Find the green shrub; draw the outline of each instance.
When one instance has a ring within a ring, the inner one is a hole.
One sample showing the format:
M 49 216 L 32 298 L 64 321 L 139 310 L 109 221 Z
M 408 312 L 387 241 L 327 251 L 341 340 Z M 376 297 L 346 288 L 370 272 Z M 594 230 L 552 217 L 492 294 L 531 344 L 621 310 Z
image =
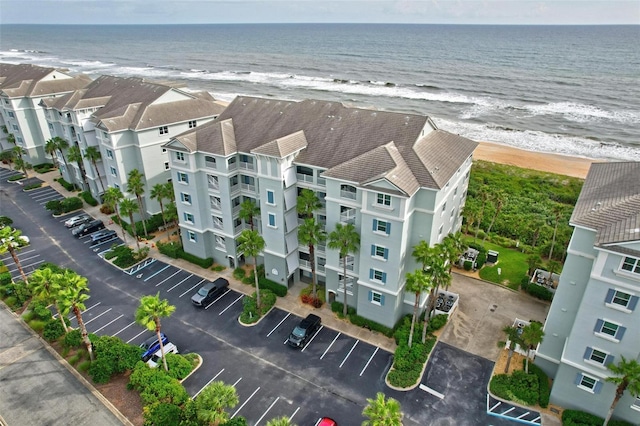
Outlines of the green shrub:
M 7 296 L 4 300 L 5 302 L 10 308 L 15 309 L 22 305 L 17 305 L 17 298 L 14 296 Z
M 73 348 L 77 348 L 81 346 L 82 344 L 82 338 L 81 333 L 79 329 L 75 329 L 70 331 L 65 335 L 64 342 L 64 346 L 66 347 Z
M 82 358 L 81 354 L 76 353 L 68 359 L 68 363 L 71 365 L 75 366 L 80 360 Z
M 442 328 L 446 323 L 448 319 L 448 315 L 444 314 L 439 314 L 430 319 L 429 323 L 427 328 L 429 333 L 436 331 Z
M 62 210 L 62 205 L 61 200 L 49 200 L 45 205 L 45 209 L 52 212 L 52 214 L 60 214 Z
M 220 272 L 226 269 L 227 268 L 223 265 L 218 264 L 214 264 L 211 268 L 213 271 Z
M 89 191 L 84 191 L 80 193 L 80 195 L 84 201 L 88 204 L 92 206 L 97 206 L 98 202 L 92 195 Z
M 495 395 L 504 399 L 516 402 L 517 403 L 527 405 L 534 405 L 538 404 L 539 398 L 539 393 L 538 376 L 531 374 L 526 374 L 524 371 L 518 370 L 509 375 L 503 374 L 496 375 L 491 379 L 490 386 L 490 391 Z
M 13 220 L 7 216 L 0 216 L 0 227 L 9 226 L 13 224 Z
M 142 349 L 136 346 L 131 345 L 124 343 L 120 338 L 109 336 L 101 336 L 96 339 L 92 339 L 94 346 L 96 360 L 89 371 L 92 378 L 96 383 L 104 383 L 108 382 L 112 375 L 124 372 L 133 369 L 136 364 L 140 359 L 142 353 Z
M 553 293 L 545 287 L 532 283 L 531 284 L 527 279 L 526 283 L 522 282 L 521 287 L 524 291 L 533 296 L 537 298 L 542 300 L 549 301 L 553 299 Z
M 157 245 L 158 250 L 163 254 L 170 257 L 175 259 L 179 258 L 179 253 L 178 253 L 181 249 L 180 245 L 174 242 L 168 243 L 164 243 L 158 242 Z
M 595 415 L 577 410 L 570 410 L 568 409 L 563 411 L 562 418 L 562 422 L 563 426 L 602 426 L 604 419 Z M 607 426 L 633 426 L 631 423 L 621 420 L 610 420 Z
M 196 256 L 192 254 L 188 253 L 181 249 L 180 248 L 179 252 L 179 257 L 201 267 L 207 269 L 213 265 L 213 258 L 209 258 L 203 259 Z
M 464 270 L 469 271 L 471 270 L 473 266 L 473 262 L 469 260 L 465 260 L 463 264 L 463 266 Z
M 30 310 L 22 315 L 22 319 L 27 323 L 35 318 L 36 316 L 34 312 Z
M 84 372 L 88 371 L 92 364 L 93 363 L 89 360 L 86 360 L 79 364 L 77 368 L 78 368 L 79 371 Z
M 33 168 L 36 172 L 41 173 L 46 173 L 54 169 L 55 169 L 54 165 L 50 163 L 43 163 L 35 165 L 34 164 Z
M 140 394 L 143 404 L 148 405 L 156 403 L 169 403 L 177 405 L 183 405 L 189 398 L 187 392 L 177 380 L 171 377 L 161 368 L 149 368 L 143 361 L 138 361 L 130 376 L 128 387 L 132 389 L 136 389 Z
M 33 301 L 30 306 L 30 309 L 33 313 L 36 318 L 46 321 L 49 321 L 53 317 L 51 312 L 45 303 L 41 301 Z
M 68 191 L 77 191 L 78 189 L 76 185 L 68 182 L 64 179 L 61 177 L 57 179 L 58 183 L 59 183 Z
M 248 422 L 245 418 L 241 416 L 237 416 L 232 419 L 230 419 L 223 424 L 223 426 L 248 426 Z
M 549 380 L 548 376 L 544 372 L 544 371 L 534 364 L 530 362 L 528 367 L 530 374 L 534 374 L 538 378 L 539 392 L 539 405 L 543 408 L 548 407 L 550 395 Z M 526 360 L 523 360 L 523 364 L 524 364 Z
M 182 407 L 173 404 L 157 402 L 153 404 L 143 407 L 144 424 L 149 426 L 158 425 L 176 425 L 181 424 L 182 416 Z
M 11 283 L 12 280 L 10 272 L 2 272 L 4 273 L 0 273 L 0 286 L 6 286 L 6 285 Z
M 263 277 L 260 277 L 258 281 L 259 283 L 260 289 L 267 289 L 271 291 L 278 296 L 282 297 L 286 296 L 288 289 L 286 285 L 282 285 L 278 283 Z
M 28 191 L 34 189 L 39 188 L 43 185 L 42 184 L 41 182 L 36 182 L 38 183 L 34 183 L 24 186 L 23 191 Z
M 12 182 L 20 180 L 25 178 L 25 175 L 23 174 L 20 174 L 12 176 L 7 179 L 10 182 Z
M 82 208 L 83 204 L 81 199 L 77 197 L 71 197 L 61 200 L 53 200 L 49 201 L 45 204 L 45 208 L 50 211 L 55 215 L 59 215 L 65 213 L 80 209 Z
M 55 319 L 51 318 L 46 324 L 43 330 L 43 336 L 46 340 L 50 341 L 54 341 L 65 335 L 65 331 L 63 326 L 59 319 Z
M 369 330 L 375 331 L 385 335 L 386 336 L 391 337 L 393 334 L 393 329 L 391 329 L 378 323 L 355 314 L 349 316 L 350 322 L 355 325 L 365 328 Z
M 268 289 L 265 289 L 260 291 L 261 299 L 261 308 L 259 311 L 256 302 L 256 295 L 255 291 L 250 297 L 245 297 L 243 300 L 243 311 L 240 316 L 240 321 L 245 324 L 251 324 L 256 322 L 275 305 L 276 295 Z
M 168 372 L 171 377 L 180 380 L 184 379 L 188 375 L 193 371 L 193 366 L 191 362 L 183 356 L 178 354 L 166 353 L 166 358 L 169 370 Z
M 244 268 L 240 267 L 238 267 L 234 269 L 233 273 L 233 277 L 237 279 L 237 280 L 241 280 L 246 276 L 246 272 Z
M 39 333 L 43 331 L 46 324 L 47 324 L 44 320 L 34 319 L 30 321 L 29 320 L 28 324 L 33 330 Z
M 255 286 L 255 281 L 253 277 L 246 277 L 241 280 L 243 284 Z

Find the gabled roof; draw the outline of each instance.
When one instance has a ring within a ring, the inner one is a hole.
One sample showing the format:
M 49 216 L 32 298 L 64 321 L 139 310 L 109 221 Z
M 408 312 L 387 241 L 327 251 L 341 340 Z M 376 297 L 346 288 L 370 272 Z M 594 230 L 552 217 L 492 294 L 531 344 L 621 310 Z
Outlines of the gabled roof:
M 43 67 L 27 64 L 20 64 L 16 65 L 0 63 L 0 92 L 11 98 L 18 97 L 37 97 L 69 92 L 85 87 L 92 80 L 87 76 L 82 74 L 75 76 L 69 74 L 67 70 Z
M 571 223 L 577 225 L 591 229 L 596 230 L 596 245 L 613 248 L 616 244 L 633 241 L 640 241 L 640 162 L 610 162 L 606 163 L 592 163 L 571 218 Z
M 468 139 L 438 130 L 428 117 L 424 116 L 345 107 L 342 103 L 316 100 L 307 100 L 299 102 L 248 97 L 237 97 L 220 115 L 218 119 L 197 128 L 197 151 L 227 156 L 230 151 L 224 151 L 220 123 L 230 119 L 238 152 L 251 153 L 270 143 L 303 131 L 307 145 L 296 158 L 295 162 L 329 170 L 393 142 L 394 147 L 387 149 L 387 154 L 381 151 L 378 155 L 389 156 L 389 162 L 373 162 L 368 176 L 393 176 L 390 171 L 395 170 L 395 185 L 412 191 L 416 181 L 420 187 L 441 188 L 472 153 L 478 143 Z
M 269 142 L 252 150 L 251 153 L 264 155 L 279 158 L 283 158 L 307 147 L 307 142 L 303 131 L 299 131 L 292 134 Z

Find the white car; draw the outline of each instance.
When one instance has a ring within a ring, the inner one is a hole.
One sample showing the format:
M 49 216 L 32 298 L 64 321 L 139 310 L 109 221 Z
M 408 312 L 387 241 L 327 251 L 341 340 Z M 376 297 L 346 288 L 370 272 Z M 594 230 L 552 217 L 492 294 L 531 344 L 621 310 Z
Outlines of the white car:
M 65 221 L 64 225 L 66 226 L 64 227 L 70 228 L 86 223 L 92 220 L 92 217 L 87 214 L 81 214 L 76 216 L 72 217 Z
M 153 354 L 149 360 L 147 360 L 147 365 L 152 368 L 156 368 L 158 365 L 162 364 L 162 350 L 160 349 Z M 165 354 L 169 353 L 178 354 L 178 350 L 177 346 L 170 342 L 164 345 L 164 352 Z
M 19 240 L 11 244 L 14 247 L 22 247 L 26 246 L 30 244 L 30 240 L 28 236 L 23 235 L 19 235 L 16 240 Z M 13 237 L 9 237 L 8 241 L 13 241 L 14 239 Z M 3 238 L 2 243 L 4 243 L 8 239 L 4 239 Z

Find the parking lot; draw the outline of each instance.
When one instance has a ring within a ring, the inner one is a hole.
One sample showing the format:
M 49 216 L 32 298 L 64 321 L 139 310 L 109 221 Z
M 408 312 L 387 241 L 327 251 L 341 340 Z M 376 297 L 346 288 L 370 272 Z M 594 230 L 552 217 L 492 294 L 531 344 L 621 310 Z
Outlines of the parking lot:
M 302 349 L 294 349 L 286 345 L 288 335 L 302 317 L 274 307 L 257 325 L 246 327 L 237 322 L 245 295 L 230 288 L 203 308 L 194 307 L 189 298 L 206 282 L 205 277 L 153 258 L 124 272 L 104 260 L 104 254 L 112 245 L 122 244 L 120 229 L 111 240 L 92 245 L 88 237 L 74 238 L 62 222 L 77 213 L 54 219 L 44 208 L 45 200 L 55 199 L 57 192 L 50 187 L 22 193 L 18 185 L 8 183 L 0 171 L 0 190 L 17 202 L 2 202 L 0 213 L 12 217 L 16 226 L 32 239 L 32 244 L 18 253 L 29 274 L 45 260 L 68 267 L 89 278 L 90 295 L 83 318 L 91 334 L 115 336 L 131 344 L 139 344 L 153 334 L 135 323 L 134 314 L 141 296 L 158 293 L 176 307 L 174 314 L 163 321 L 163 330 L 181 353 L 195 352 L 202 356 L 204 365 L 183 383 L 189 394 L 195 397 L 212 381 L 221 380 L 236 387 L 240 401 L 230 415 L 246 417 L 251 425 L 264 425 L 269 419 L 286 415 L 299 425 L 314 424 L 321 416 L 331 416 L 341 424 L 360 424 L 366 400 L 381 391 L 400 400 L 405 414 L 405 425 L 450 424 L 469 424 L 465 418 L 484 419 L 482 424 L 504 424 L 501 419 L 489 418 L 485 412 L 486 386 L 493 362 L 438 343 L 420 386 L 409 392 L 394 392 L 385 385 L 384 379 L 392 363 L 393 353 L 324 325 L 317 331 Z M 438 356 L 441 351 L 461 358 Z M 13 261 L 8 259 L 4 262 L 11 268 Z M 76 319 L 69 315 L 73 326 Z

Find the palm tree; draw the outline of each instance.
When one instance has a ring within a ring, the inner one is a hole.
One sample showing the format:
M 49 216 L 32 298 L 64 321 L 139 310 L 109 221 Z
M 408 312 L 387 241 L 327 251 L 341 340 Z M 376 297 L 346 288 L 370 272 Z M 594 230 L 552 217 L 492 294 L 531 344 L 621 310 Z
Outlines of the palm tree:
M 67 160 L 65 156 L 64 151 L 68 149 L 69 147 L 69 142 L 66 140 L 60 137 L 56 136 L 51 139 L 54 143 L 56 148 L 61 154 L 62 157 L 65 164 L 65 169 L 68 165 Z
M 550 248 L 549 257 L 550 261 L 552 258 L 553 252 L 556 240 L 558 224 L 561 216 L 562 216 L 564 210 L 562 205 L 557 203 L 556 203 L 553 208 L 554 222 L 554 227 L 551 246 Z
M 494 223 L 497 217 L 500 213 L 504 206 L 506 202 L 506 194 L 501 190 L 499 190 L 494 193 L 492 197 L 495 204 L 495 211 L 485 235 L 483 239 L 483 243 L 484 243 L 489 234 Z
M 88 337 L 88 333 L 82 317 L 82 311 L 87 309 L 84 303 L 90 296 L 86 293 L 88 292 L 87 279 L 70 270 L 66 270 L 61 274 L 55 274 L 54 278 L 61 289 L 58 295 L 58 302 L 62 313 L 65 317 L 71 310 L 74 314 L 81 332 L 82 339 L 90 356 L 90 360 L 94 361 L 94 355 L 92 349 L 92 344 Z
M 136 226 L 132 215 L 138 211 L 138 206 L 133 200 L 127 199 L 123 199 L 120 203 L 120 210 L 121 214 L 129 217 L 131 227 L 132 231 L 138 250 L 140 250 L 140 247 L 137 235 Z
M 238 238 L 238 250 L 248 256 L 254 258 L 254 275 L 256 291 L 256 300 L 258 312 L 261 312 L 261 304 L 259 286 L 257 266 L 258 256 L 265 248 L 265 241 L 261 235 L 257 231 L 244 229 Z
M 139 308 L 138 306 L 135 315 L 135 321 L 139 324 L 148 329 L 156 332 L 160 346 L 163 363 L 165 371 L 168 371 L 168 367 L 166 359 L 164 355 L 164 347 L 161 336 L 161 318 L 169 317 L 175 310 L 175 306 L 170 305 L 167 299 L 161 300 L 158 293 L 154 296 L 150 295 L 141 297 Z
M 382 392 L 378 392 L 375 399 L 371 398 L 367 398 L 368 405 L 363 410 L 362 415 L 369 418 L 362 423 L 362 426 L 402 426 L 402 417 L 401 406 L 399 402 L 393 398 L 385 399 L 385 395 Z
M 239 400 L 235 387 L 228 385 L 221 381 L 216 381 L 205 387 L 203 391 L 199 394 L 195 400 L 197 419 L 207 425 L 217 426 L 223 424 L 229 420 L 229 415 L 225 409 L 234 407 L 238 404 Z
M 312 290 L 314 299 L 316 296 L 316 274 L 315 251 L 315 245 L 316 245 L 326 240 L 326 233 L 323 226 L 321 225 L 312 216 L 306 218 L 303 223 L 298 229 L 298 238 L 301 243 L 307 245 L 309 249 L 310 264 L 312 272 Z
M 477 207 L 476 207 L 471 204 L 467 203 L 463 209 L 463 216 L 465 220 L 465 234 L 469 235 L 470 228 L 472 229 L 474 224 L 478 222 L 479 215 L 479 211 Z
M 451 273 L 453 264 L 455 264 L 466 249 L 466 245 L 463 243 L 462 238 L 460 232 L 455 233 L 450 233 L 443 239 L 442 243 L 445 254 L 449 263 L 449 273 Z
M 505 326 L 502 330 L 505 334 L 509 342 L 507 364 L 506 362 L 504 373 L 507 374 L 509 370 L 510 363 L 516 347 L 516 345 L 522 344 L 521 337 L 518 328 L 511 326 Z M 499 342 L 499 344 L 503 344 L 506 342 Z
M 171 227 L 176 226 L 178 220 L 178 216 L 177 207 L 175 201 L 171 201 L 166 207 L 165 213 L 167 221 L 171 224 Z M 177 229 L 178 234 L 180 237 L 177 241 L 181 241 L 181 229 L 179 226 Z M 167 237 L 170 238 L 170 232 L 167 228 Z
M 61 289 L 60 284 L 60 280 L 55 278 L 55 274 L 49 267 L 41 269 L 38 269 L 33 272 L 30 278 L 29 284 L 33 297 L 42 301 L 48 304 L 52 304 L 55 308 L 66 334 L 68 330 L 64 315 L 63 316 L 57 300 L 59 296 L 58 295 Z
M 15 136 L 13 133 L 8 133 L 7 136 L 7 141 L 12 144 L 15 145 L 16 145 L 16 141 Z
M 115 187 L 110 187 L 103 193 L 103 200 L 105 205 L 111 209 L 114 210 L 119 220 L 122 232 L 123 240 L 125 244 L 127 243 L 125 230 L 123 224 L 122 218 L 120 215 L 119 204 L 123 199 L 124 197 L 120 189 Z
M 541 343 L 545 334 L 543 330 L 542 324 L 538 322 L 532 322 L 523 328 L 521 336 L 522 342 L 527 349 L 527 353 L 525 361 L 525 371 L 528 375 L 528 370 L 530 354 L 530 351 L 536 347 Z
M 253 218 L 260 214 L 260 209 L 255 202 L 251 199 L 246 199 L 240 204 L 240 209 L 238 214 L 239 218 L 250 224 L 250 230 L 253 231 L 254 229 L 254 223 Z
M 616 364 L 609 364 L 608 369 L 616 376 L 612 376 L 605 379 L 606 381 L 617 385 L 615 396 L 603 424 L 606 426 L 611 418 L 616 406 L 622 397 L 625 391 L 628 390 L 632 397 L 636 398 L 640 397 L 640 363 L 634 359 L 628 360 L 623 356 L 621 354 L 621 360 Z
M 55 167 L 59 169 L 58 160 L 56 153 L 58 150 L 57 144 L 53 138 L 46 141 L 44 149 L 45 151 L 52 159 Z
M 428 323 L 435 308 L 435 300 L 441 287 L 447 289 L 451 282 L 451 276 L 446 266 L 446 258 L 441 245 L 435 245 L 431 251 L 431 256 L 428 257 L 427 271 L 430 276 L 433 283 L 434 284 L 431 289 L 429 301 L 429 307 L 423 328 L 422 338 L 422 342 L 425 343 Z
M 90 161 L 93 166 L 101 186 L 103 194 L 105 192 L 105 188 L 97 165 L 97 161 L 101 159 L 101 153 L 99 149 L 94 146 L 89 146 L 85 151 L 84 157 Z
M 414 308 L 410 330 L 408 345 L 411 348 L 415 324 L 418 317 L 419 305 L 421 294 L 426 291 L 430 290 L 433 285 L 433 282 L 430 277 L 422 270 L 417 270 L 413 273 L 406 273 L 406 282 L 405 291 L 412 292 L 415 294 L 415 299 Z
M 310 218 L 313 217 L 313 212 L 321 208 L 322 204 L 317 196 L 315 192 L 309 189 L 302 189 L 301 193 L 297 198 L 297 203 L 296 208 L 298 213 L 302 215 L 306 218 Z
M 352 223 L 344 225 L 341 223 L 337 223 L 335 230 L 330 233 L 328 237 L 328 248 L 339 251 L 339 256 L 342 260 L 343 264 L 344 299 L 343 310 L 343 316 L 347 317 L 347 260 L 346 258 L 349 253 L 358 253 L 360 242 L 360 237 Z
M 27 162 L 24 158 L 20 156 L 20 157 L 16 158 L 14 162 L 16 167 L 17 168 L 21 170 L 27 178 L 29 177 L 28 170 L 30 170 L 33 168 L 31 164 L 32 163 Z M 16 147 L 14 148 L 18 148 L 20 147 Z
M 486 204 L 490 197 L 489 193 L 485 189 L 481 188 L 477 194 L 477 198 L 480 199 L 481 205 L 479 211 L 477 211 L 477 222 L 478 226 L 476 228 L 474 235 L 474 242 L 477 240 L 478 234 L 484 219 L 484 215 L 486 207 Z
M 29 284 L 26 276 L 16 252 L 20 247 L 20 241 L 21 231 L 14 229 L 9 226 L 5 226 L 0 229 L 0 255 L 9 252 L 10 253 L 17 268 L 25 284 Z
M 83 186 L 84 190 L 85 189 L 89 188 L 88 181 L 86 176 L 86 172 L 84 167 L 83 158 L 81 151 L 77 144 L 70 147 L 68 150 L 69 161 L 75 162 L 80 170 Z
M 14 154 L 14 159 L 15 167 L 22 170 L 26 177 L 28 177 L 27 168 L 28 163 L 24 159 L 23 155 L 24 155 L 28 152 L 23 148 L 17 145 L 10 149 Z
M 295 426 L 287 416 L 282 416 L 284 417 L 275 418 L 267 422 L 266 426 Z
M 166 184 L 158 183 L 151 188 L 150 195 L 150 199 L 155 199 L 159 202 L 164 228 L 167 229 L 167 225 L 164 208 L 163 201 L 164 199 L 168 199 L 170 198 L 167 193 L 168 188 Z
M 144 234 L 147 235 L 147 231 L 145 219 L 144 209 L 142 200 L 142 196 L 144 193 L 144 176 L 138 169 L 134 169 L 128 174 L 127 187 L 127 191 L 135 195 L 138 203 L 138 212 L 140 213 L 143 226 Z

